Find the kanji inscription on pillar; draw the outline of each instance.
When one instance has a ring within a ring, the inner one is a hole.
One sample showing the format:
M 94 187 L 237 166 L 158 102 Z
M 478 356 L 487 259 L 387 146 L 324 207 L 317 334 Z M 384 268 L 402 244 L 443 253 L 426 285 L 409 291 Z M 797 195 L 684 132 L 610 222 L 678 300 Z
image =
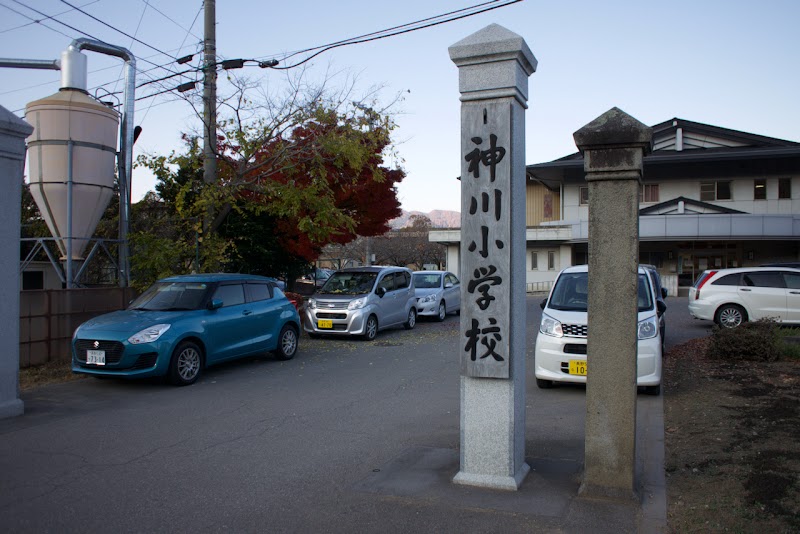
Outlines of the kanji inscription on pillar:
M 510 347 L 509 342 L 510 300 L 509 287 L 511 263 L 509 242 L 510 232 L 510 208 L 509 203 L 511 172 L 510 141 L 511 137 L 510 104 L 462 104 L 462 159 L 461 163 L 462 229 L 462 307 L 460 340 L 462 372 L 465 376 L 493 378 L 509 378 Z

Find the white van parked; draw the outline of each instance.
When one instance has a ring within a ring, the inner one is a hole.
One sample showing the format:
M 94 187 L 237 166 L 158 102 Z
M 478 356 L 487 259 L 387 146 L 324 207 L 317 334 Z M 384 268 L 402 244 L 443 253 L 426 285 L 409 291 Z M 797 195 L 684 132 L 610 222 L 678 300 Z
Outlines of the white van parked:
M 549 388 L 556 382 L 585 383 L 589 371 L 587 363 L 588 306 L 588 265 L 580 265 L 567 268 L 560 272 L 547 299 L 542 302 L 543 314 L 535 346 L 535 374 L 539 388 Z M 646 393 L 660 395 L 662 370 L 662 337 L 659 319 L 666 309 L 664 302 L 657 299 L 652 279 L 645 269 L 640 267 L 638 271 L 638 338 L 637 385 L 644 387 Z

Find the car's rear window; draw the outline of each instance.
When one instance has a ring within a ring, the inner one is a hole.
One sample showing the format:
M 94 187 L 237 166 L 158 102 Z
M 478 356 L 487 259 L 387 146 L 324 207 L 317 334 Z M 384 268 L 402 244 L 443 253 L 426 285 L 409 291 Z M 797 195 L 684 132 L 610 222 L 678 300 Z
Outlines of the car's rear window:
M 565 311 L 587 311 L 588 305 L 588 272 L 580 273 L 563 273 L 558 279 L 547 304 L 548 308 Z M 638 290 L 637 303 L 638 311 L 646 311 L 653 308 L 653 301 L 650 287 L 645 274 L 638 274 Z
M 414 283 L 416 288 L 437 288 L 441 287 L 441 274 L 433 274 L 424 273 L 420 274 L 414 274 Z
M 731 274 L 725 275 L 716 280 L 711 283 L 712 285 L 731 286 L 736 286 L 741 285 L 741 276 L 740 272 L 735 274 Z

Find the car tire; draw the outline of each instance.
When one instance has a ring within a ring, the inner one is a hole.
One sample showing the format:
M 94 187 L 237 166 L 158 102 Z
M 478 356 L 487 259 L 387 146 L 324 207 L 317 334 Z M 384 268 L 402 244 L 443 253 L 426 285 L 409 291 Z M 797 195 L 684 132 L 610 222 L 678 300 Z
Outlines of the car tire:
M 183 341 L 177 346 L 172 355 L 168 372 L 168 377 L 171 384 L 178 386 L 187 386 L 193 384 L 198 378 L 201 372 L 203 363 L 203 355 L 202 350 L 196 343 L 189 341 Z
M 410 330 L 414 328 L 416 324 L 417 316 L 416 308 L 412 306 L 409 310 L 407 321 L 403 325 L 406 330 Z
M 440 303 L 438 311 L 437 320 L 440 322 L 444 321 L 446 317 L 446 304 L 444 300 L 443 299 Z
M 296 354 L 298 346 L 298 338 L 297 331 L 291 325 L 287 324 L 281 330 L 278 341 L 278 346 L 275 352 L 275 355 L 278 360 L 286 361 L 292 359 Z
M 742 307 L 734 304 L 726 304 L 718 309 L 715 315 L 715 323 L 722 328 L 734 328 L 740 326 L 742 323 L 747 322 L 747 313 Z
M 364 339 L 368 341 L 372 341 L 376 338 L 379 327 L 377 317 L 374 315 L 370 315 L 367 320 L 365 328 Z
M 541 389 L 551 389 L 553 386 L 553 382 L 549 380 L 541 379 L 537 378 L 536 380 L 537 386 Z

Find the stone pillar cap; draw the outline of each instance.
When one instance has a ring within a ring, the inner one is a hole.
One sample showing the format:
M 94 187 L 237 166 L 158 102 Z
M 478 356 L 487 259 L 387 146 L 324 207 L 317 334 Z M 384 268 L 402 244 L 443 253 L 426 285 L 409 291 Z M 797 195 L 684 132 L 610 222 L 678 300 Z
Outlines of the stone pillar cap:
M 651 152 L 652 144 L 652 129 L 618 108 L 614 107 L 572 134 L 575 142 L 581 152 L 592 149 L 621 148 L 625 147 L 630 148 L 641 147 L 646 155 Z
M 4 107 L 0 105 L 0 133 L 16 137 L 27 138 L 33 131 L 33 127 L 23 120 L 15 115 Z
M 448 51 L 451 59 L 458 67 L 475 64 L 517 59 L 529 77 L 535 71 L 538 63 L 524 39 L 517 34 L 497 24 L 491 24 L 448 47 Z

